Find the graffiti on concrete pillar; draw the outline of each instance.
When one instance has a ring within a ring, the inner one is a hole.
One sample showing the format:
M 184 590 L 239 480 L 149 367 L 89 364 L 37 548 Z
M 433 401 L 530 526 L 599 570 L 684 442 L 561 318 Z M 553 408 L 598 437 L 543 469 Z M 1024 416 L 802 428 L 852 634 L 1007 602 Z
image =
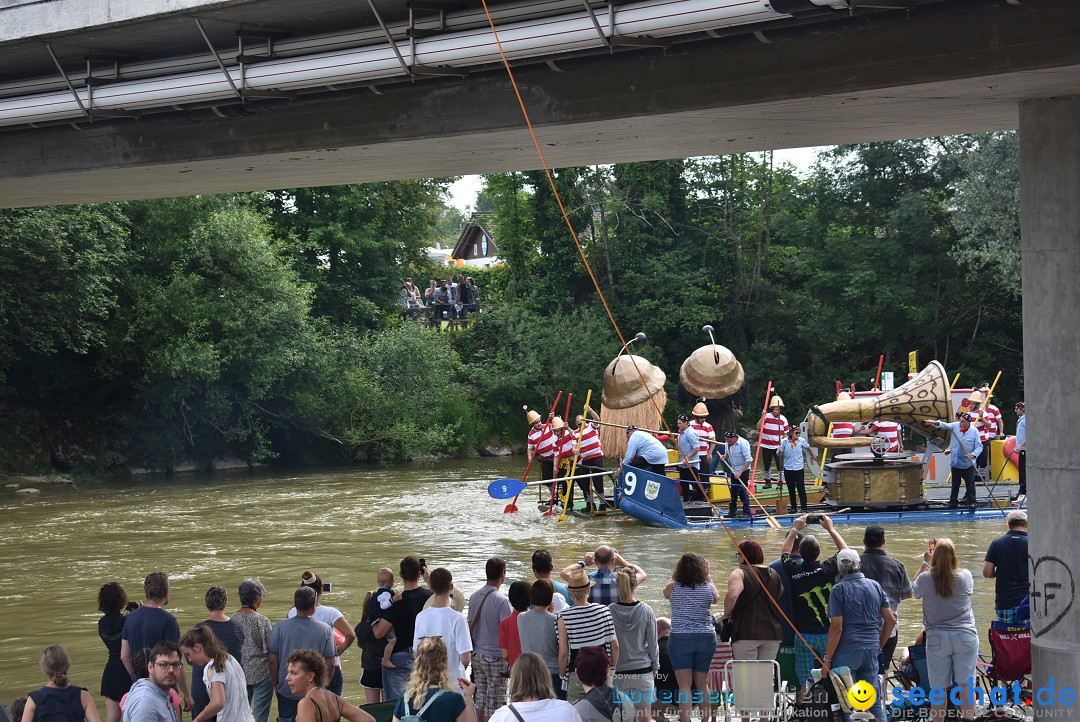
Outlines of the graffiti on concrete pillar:
M 1029 556 L 1030 574 L 1030 607 L 1032 632 L 1033 636 L 1038 637 L 1048 632 L 1058 625 L 1071 609 L 1074 601 L 1075 585 L 1072 572 L 1068 565 L 1059 558 L 1047 555 L 1035 560 Z

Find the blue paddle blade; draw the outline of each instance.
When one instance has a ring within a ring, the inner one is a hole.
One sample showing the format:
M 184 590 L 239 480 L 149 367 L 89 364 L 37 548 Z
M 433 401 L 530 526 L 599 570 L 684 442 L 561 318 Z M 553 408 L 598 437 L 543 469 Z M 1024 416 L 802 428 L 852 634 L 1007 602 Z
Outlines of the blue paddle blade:
M 488 492 L 491 497 L 497 499 L 509 499 L 515 497 L 527 488 L 527 485 L 519 479 L 509 478 L 499 478 L 492 482 L 488 488 Z

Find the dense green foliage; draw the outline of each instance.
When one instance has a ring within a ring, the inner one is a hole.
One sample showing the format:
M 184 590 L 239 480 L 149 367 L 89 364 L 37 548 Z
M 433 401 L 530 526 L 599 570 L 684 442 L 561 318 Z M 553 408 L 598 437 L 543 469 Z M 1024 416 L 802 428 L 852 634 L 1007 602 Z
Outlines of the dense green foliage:
M 485 308 L 464 330 L 443 334 L 400 316 L 400 279 L 411 274 L 419 285 L 448 273 L 428 262 L 425 248 L 455 241 L 462 218 L 444 203 L 447 181 L 433 180 L 0 212 L 0 411 L 9 425 L 92 426 L 99 449 L 117 450 L 124 463 L 170 469 L 187 459 L 206 466 L 220 456 L 295 464 L 401 459 L 440 452 L 469 453 L 491 438 L 519 439 L 524 429 L 522 404 L 546 409 L 558 388 L 574 393 L 577 408 L 589 387 L 599 396 L 602 370 L 622 345 L 591 280 L 593 276 L 624 338 L 645 330 L 650 340 L 639 352 L 667 371 L 672 412 L 680 363 L 707 339 L 699 329 L 709 322 L 746 367 L 753 407 L 771 378 L 796 417 L 806 405 L 830 399 L 835 379 L 867 387 L 880 353 L 901 381 L 911 349 L 923 363 L 935 357 L 970 385 L 1005 370 L 997 395 L 1004 409 L 1022 390 L 1017 147 L 1013 133 L 833 147 L 804 173 L 759 154 L 556 170 L 557 199 L 543 172 L 488 175 L 477 203 L 494 232 L 504 264 L 489 270 L 471 269 Z M 559 199 L 582 248 L 574 244 Z

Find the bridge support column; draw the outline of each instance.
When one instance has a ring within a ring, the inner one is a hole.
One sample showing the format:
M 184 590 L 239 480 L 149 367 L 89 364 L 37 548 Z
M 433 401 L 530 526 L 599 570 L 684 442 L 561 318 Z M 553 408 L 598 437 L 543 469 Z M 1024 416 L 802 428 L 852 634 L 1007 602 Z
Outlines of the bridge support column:
M 1020 107 L 1020 148 L 1025 386 L 1030 451 L 1027 464 L 1031 531 L 1029 553 L 1033 646 L 1034 688 L 1054 688 L 1053 702 L 1045 692 L 1041 702 L 1049 702 L 1051 718 L 1080 718 L 1080 602 L 1075 598 L 1080 584 L 1080 547 L 1074 534 L 1080 523 L 1080 466 L 1075 431 L 1080 400 L 1080 245 L 1080 96 L 1023 102 Z M 1066 686 L 1076 693 L 1072 700 L 1061 700 L 1060 692 Z

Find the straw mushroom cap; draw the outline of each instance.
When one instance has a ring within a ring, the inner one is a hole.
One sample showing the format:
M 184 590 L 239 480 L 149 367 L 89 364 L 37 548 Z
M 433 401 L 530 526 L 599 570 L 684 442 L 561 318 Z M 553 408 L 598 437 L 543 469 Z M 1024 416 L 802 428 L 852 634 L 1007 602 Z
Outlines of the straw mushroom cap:
M 565 422 L 560 416 L 556 416 L 552 418 L 550 425 L 552 430 L 557 430 L 561 429 L 565 427 Z
M 743 368 L 729 349 L 719 345 L 710 344 L 697 348 L 683 363 L 680 370 L 680 382 L 692 395 L 712 399 L 720 399 L 733 395 L 741 389 L 745 380 Z
M 666 378 L 666 374 L 646 359 L 635 355 L 623 355 L 610 362 L 604 372 L 604 388 L 602 396 L 603 405 L 615 409 L 623 409 L 632 407 L 647 401 L 649 397 L 662 391 Z M 645 385 L 642 384 L 642 376 L 645 380 Z
M 836 401 L 851 401 L 851 394 L 845 391 L 841 391 L 837 394 Z
M 783 400 L 777 395 L 772 397 L 769 403 L 769 408 L 772 409 L 777 407 L 781 408 L 785 408 Z
M 983 399 L 983 395 L 980 391 L 976 390 L 969 395 L 967 400 L 972 404 L 978 403 L 982 403 Z
M 704 402 L 700 402 L 696 403 L 692 410 L 692 415 L 696 417 L 707 417 L 709 414 L 708 409 Z
M 531 425 L 540 421 L 541 417 L 539 413 L 534 410 L 529 410 L 527 414 L 527 424 Z

